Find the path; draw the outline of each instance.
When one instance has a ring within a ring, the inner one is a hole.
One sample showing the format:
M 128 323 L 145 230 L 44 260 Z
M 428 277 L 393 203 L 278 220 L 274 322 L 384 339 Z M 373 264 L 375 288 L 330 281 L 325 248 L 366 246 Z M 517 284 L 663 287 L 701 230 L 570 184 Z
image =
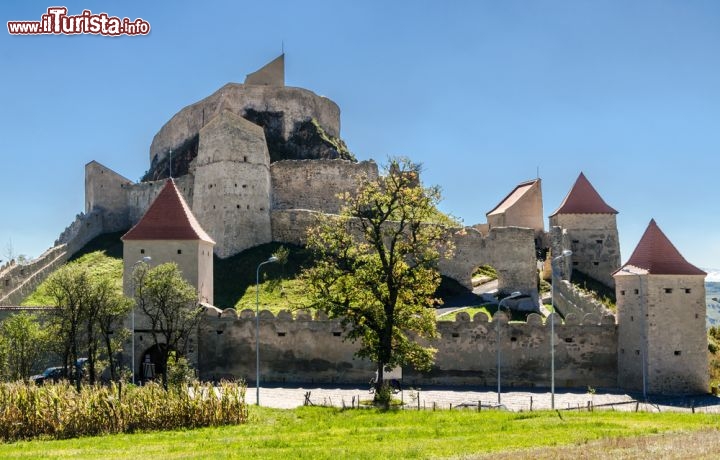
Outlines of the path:
M 672 411 L 691 412 L 694 405 L 696 412 L 705 412 L 720 413 L 720 398 L 708 395 L 702 395 L 691 397 L 652 397 L 648 403 L 637 403 L 634 398 L 639 396 L 619 391 L 604 391 L 591 394 L 580 390 L 572 391 L 565 390 L 555 393 L 555 409 L 587 409 L 589 401 L 595 408 L 605 408 L 618 410 L 660 412 Z M 315 405 L 326 405 L 338 407 L 349 407 L 359 400 L 368 400 L 372 398 L 367 388 L 362 388 L 355 386 L 319 386 L 310 384 L 306 386 L 288 387 L 275 386 L 261 387 L 260 392 L 261 405 L 276 408 L 294 408 L 304 405 L 306 393 L 310 391 L 310 401 Z M 431 409 L 434 407 L 443 409 L 465 407 L 476 409 L 480 400 L 483 409 L 490 407 L 497 408 L 497 393 L 491 389 L 478 387 L 470 388 L 428 387 L 417 391 L 406 389 L 397 396 L 403 400 L 408 408 L 417 408 L 419 399 L 421 408 Z M 501 404 L 510 411 L 525 411 L 536 410 L 551 408 L 551 394 L 548 390 L 515 389 L 501 394 Z M 245 400 L 250 404 L 255 404 L 256 387 L 248 387 Z

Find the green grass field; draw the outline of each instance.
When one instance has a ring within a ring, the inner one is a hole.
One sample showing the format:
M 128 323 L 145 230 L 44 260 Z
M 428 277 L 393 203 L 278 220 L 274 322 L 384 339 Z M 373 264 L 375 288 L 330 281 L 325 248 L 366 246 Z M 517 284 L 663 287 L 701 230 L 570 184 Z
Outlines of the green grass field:
M 652 413 L 635 413 L 606 411 L 584 412 L 523 412 L 519 413 L 488 411 L 409 411 L 346 410 L 318 407 L 303 407 L 292 410 L 283 410 L 251 407 L 249 424 L 205 429 L 120 435 L 57 441 L 34 441 L 0 445 L 0 458 L 250 458 L 305 458 L 312 459 L 333 458 L 412 458 L 471 457 L 484 454 L 569 445 L 580 445 L 597 440 L 609 440 L 671 432 L 707 432 L 720 427 L 720 416 L 704 414 Z M 525 457 L 520 451 L 518 457 Z

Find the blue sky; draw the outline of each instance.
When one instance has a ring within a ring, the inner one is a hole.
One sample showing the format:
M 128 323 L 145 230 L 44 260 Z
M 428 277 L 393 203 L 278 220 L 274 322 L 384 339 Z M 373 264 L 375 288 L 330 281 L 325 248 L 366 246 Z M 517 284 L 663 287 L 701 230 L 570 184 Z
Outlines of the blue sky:
M 11 242 L 15 252 L 38 256 L 84 208 L 84 164 L 94 159 L 135 181 L 148 169 L 148 150 L 154 134 L 178 110 L 207 96 L 227 82 L 237 82 L 279 54 L 284 42 L 287 85 L 306 88 L 332 99 L 341 107 L 342 136 L 359 159 L 386 160 L 389 155 L 405 155 L 424 165 L 424 183 L 441 185 L 445 198 L 441 207 L 470 225 L 486 221 L 485 216 L 517 183 L 540 176 L 543 180 L 545 216 L 553 213 L 582 170 L 608 203 L 617 209 L 623 261 L 627 260 L 652 217 L 690 262 L 702 267 L 720 267 L 720 213 L 718 209 L 720 161 L 720 3 L 712 1 L 507 1 L 427 2 L 336 1 L 86 2 L 3 2 L 0 12 L 4 30 L 0 35 L 0 153 L 0 217 L 0 260 Z M 63 5 L 74 15 L 84 10 L 150 22 L 151 35 L 115 38 L 89 35 L 10 36 L 4 24 L 16 20 L 38 20 L 49 6 Z

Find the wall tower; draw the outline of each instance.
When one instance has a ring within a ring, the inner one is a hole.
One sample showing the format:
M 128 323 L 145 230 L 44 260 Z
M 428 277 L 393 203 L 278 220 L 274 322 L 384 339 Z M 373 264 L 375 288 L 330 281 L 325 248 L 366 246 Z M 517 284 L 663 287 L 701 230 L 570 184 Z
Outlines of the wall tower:
M 561 227 L 567 234 L 572 252 L 572 269 L 577 270 L 610 287 L 614 286 L 612 274 L 620 265 L 620 252 L 616 218 L 617 211 L 605 203 L 582 172 L 558 209 L 550 217 L 550 227 Z M 553 248 L 553 255 L 561 254 L 561 248 Z
M 677 394 L 706 393 L 708 389 L 706 310 L 704 280 L 706 273 L 687 262 L 652 219 L 637 247 L 625 265 L 614 273 L 616 288 L 618 316 L 618 380 L 621 387 L 639 391 L 645 389 L 647 393 Z

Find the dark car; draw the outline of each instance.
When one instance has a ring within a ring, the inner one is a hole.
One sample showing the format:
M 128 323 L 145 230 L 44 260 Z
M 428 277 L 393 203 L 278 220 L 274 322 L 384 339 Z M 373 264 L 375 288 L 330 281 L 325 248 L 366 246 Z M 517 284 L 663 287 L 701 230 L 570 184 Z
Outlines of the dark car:
M 60 380 L 65 377 L 65 373 L 63 367 L 49 367 L 40 374 L 31 376 L 29 380 L 38 385 L 41 385 L 47 382 L 56 382 Z
M 29 380 L 40 386 L 41 385 L 47 382 L 57 382 L 60 380 L 68 378 L 68 376 L 65 372 L 63 366 L 56 366 L 54 367 L 50 367 L 46 369 L 40 374 L 31 376 Z M 79 358 L 76 362 L 75 369 L 68 368 L 70 376 L 74 376 L 76 369 L 79 373 L 81 379 L 84 374 L 84 366 L 88 358 Z

